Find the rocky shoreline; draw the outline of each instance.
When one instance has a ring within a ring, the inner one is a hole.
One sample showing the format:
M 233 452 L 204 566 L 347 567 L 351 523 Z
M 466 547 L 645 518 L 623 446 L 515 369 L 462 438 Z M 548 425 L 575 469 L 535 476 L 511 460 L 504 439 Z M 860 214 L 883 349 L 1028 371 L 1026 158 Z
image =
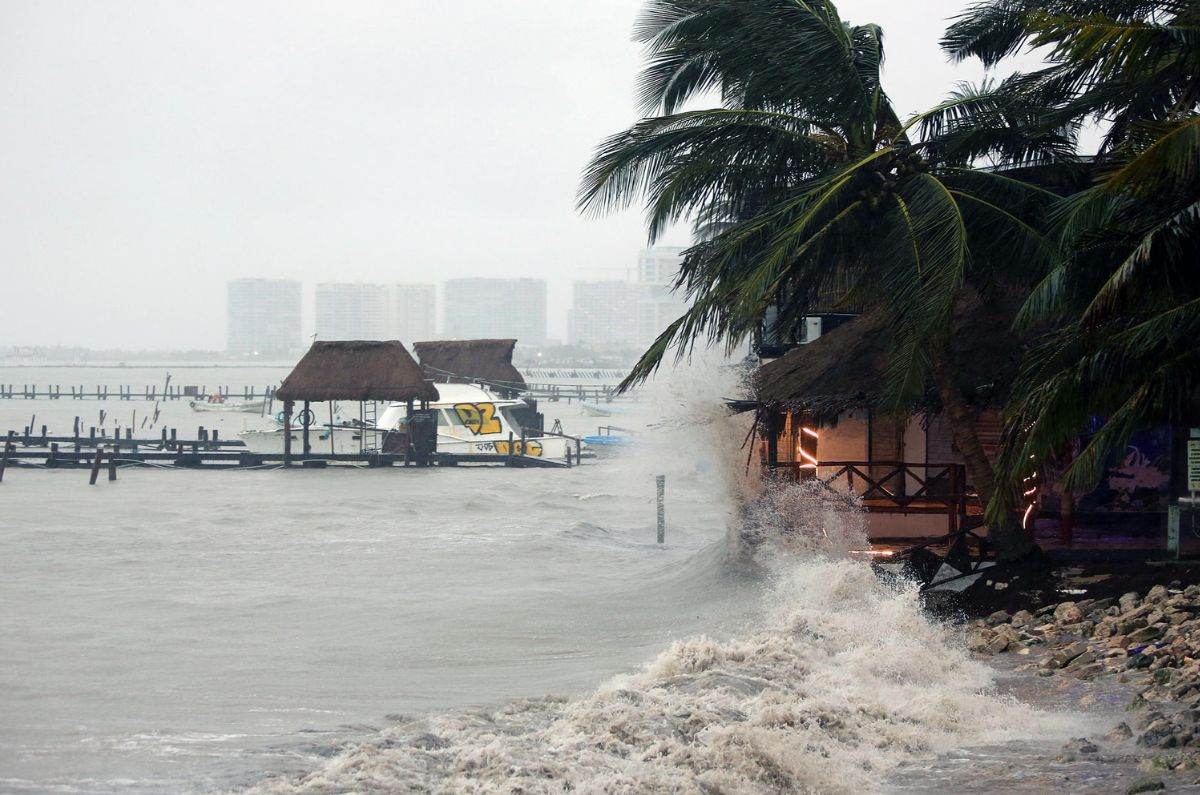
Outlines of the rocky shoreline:
M 967 647 L 982 655 L 1023 655 L 1029 660 L 1017 667 L 1043 677 L 1071 677 L 1085 682 L 1103 677 L 1128 686 L 1133 694 L 1127 716 L 1103 741 L 1118 743 L 1132 741 L 1139 751 L 1141 769 L 1151 777 L 1133 784 L 1127 792 L 1150 792 L 1165 789 L 1167 784 L 1153 775 L 1166 774 L 1177 781 L 1200 785 L 1200 585 L 1186 585 L 1178 580 L 1154 586 L 1143 594 L 1128 592 L 1118 597 L 1093 598 L 1049 604 L 1033 610 L 999 611 L 967 623 Z M 1094 741 L 1081 737 L 1063 747 L 1064 757 L 1098 753 L 1100 749 Z

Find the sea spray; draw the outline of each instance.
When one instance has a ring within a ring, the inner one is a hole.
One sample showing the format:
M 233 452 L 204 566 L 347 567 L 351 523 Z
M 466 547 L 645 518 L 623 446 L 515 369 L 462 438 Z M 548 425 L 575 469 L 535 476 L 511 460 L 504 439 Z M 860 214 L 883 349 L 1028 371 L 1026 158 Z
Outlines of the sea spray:
M 914 586 L 881 584 L 867 564 L 847 558 L 843 551 L 857 543 L 855 511 L 834 497 L 823 500 L 811 484 L 778 487 L 789 493 L 750 507 L 744 515 L 769 524 L 774 509 L 804 510 L 812 515 L 790 517 L 791 534 L 778 524 L 782 545 L 759 543 L 759 566 L 769 574 L 759 625 L 726 640 L 700 636 L 674 643 L 636 674 L 616 677 L 587 697 L 571 700 L 544 698 L 512 702 L 498 709 L 435 716 L 407 722 L 382 731 L 373 741 L 349 748 L 306 777 L 273 779 L 257 787 L 262 792 L 404 791 L 461 792 L 852 792 L 879 789 L 889 771 L 954 748 L 1042 736 L 1066 737 L 1068 722 L 994 693 L 990 669 L 969 657 L 954 631 L 928 618 L 918 607 Z M 804 553 L 793 551 L 802 537 Z

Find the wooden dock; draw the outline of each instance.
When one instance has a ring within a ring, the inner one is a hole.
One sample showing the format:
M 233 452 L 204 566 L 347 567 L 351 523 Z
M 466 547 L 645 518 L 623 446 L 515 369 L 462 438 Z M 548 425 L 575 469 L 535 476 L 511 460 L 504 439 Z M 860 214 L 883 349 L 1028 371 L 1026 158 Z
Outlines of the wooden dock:
M 122 385 L 74 385 L 0 384 L 0 400 L 87 400 L 110 401 L 142 401 L 146 402 L 204 400 L 210 396 L 217 396 L 226 400 L 275 401 L 275 386 L 258 387 L 254 386 L 231 387 L 227 385 L 167 385 L 163 387 Z M 572 401 L 610 402 L 619 394 L 615 385 L 605 384 L 588 385 L 581 384 L 529 383 L 520 390 L 522 396 L 553 402 Z
M 160 437 L 135 438 L 129 428 L 125 434 L 109 436 L 93 428 L 85 435 L 78 426 L 71 436 L 50 435 L 43 424 L 40 434 L 27 427 L 20 433 L 10 430 L 0 441 L 0 481 L 6 467 L 30 467 L 44 469 L 91 469 L 97 473 L 102 463 L 108 464 L 111 480 L 117 467 L 136 466 L 167 468 L 207 469 L 296 467 L 301 468 L 321 468 L 332 464 L 368 467 L 489 465 L 519 468 L 571 468 L 570 456 L 562 461 L 511 453 L 507 455 L 433 452 L 425 461 L 406 454 L 366 451 L 359 453 L 263 453 L 249 451 L 241 440 L 220 438 L 218 432 L 200 427 L 194 439 L 181 438 L 175 428 L 163 428 Z M 511 450 L 524 449 L 524 436 L 519 447 L 512 444 Z M 576 446 L 575 465 L 580 464 L 580 454 Z

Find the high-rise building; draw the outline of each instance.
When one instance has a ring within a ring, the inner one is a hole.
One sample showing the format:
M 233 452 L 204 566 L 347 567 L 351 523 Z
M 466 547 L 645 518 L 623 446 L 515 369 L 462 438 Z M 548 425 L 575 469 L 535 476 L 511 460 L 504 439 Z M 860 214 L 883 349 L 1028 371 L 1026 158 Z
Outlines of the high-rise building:
M 636 320 L 638 338 L 642 346 L 649 345 L 673 322 L 687 310 L 688 305 L 683 295 L 670 289 L 682 263 L 682 247 L 656 246 L 643 251 L 639 257 L 638 272 L 638 283 L 640 290 Z
M 388 337 L 388 298 L 386 288 L 381 284 L 358 283 L 318 283 L 315 289 L 315 332 L 319 340 L 380 340 Z
M 387 321 L 389 337 L 408 343 L 436 339 L 436 287 L 431 284 L 398 284 L 388 286 L 388 304 Z
M 227 286 L 227 350 L 234 354 L 260 356 L 287 355 L 296 351 L 301 345 L 301 285 L 298 281 L 254 278 L 230 280 Z
M 666 286 L 672 282 L 682 263 L 684 247 L 664 246 L 655 246 L 645 250 L 639 255 L 638 266 L 638 281 L 645 284 L 654 284 Z
M 367 340 L 396 339 L 408 343 L 433 338 L 436 334 L 436 286 L 428 284 L 322 283 L 316 286 L 315 305 L 315 330 L 319 339 L 328 340 L 362 339 Z
M 547 287 L 545 281 L 536 279 L 464 278 L 446 281 L 444 296 L 444 314 L 445 336 L 452 339 L 503 338 L 514 338 L 527 345 L 540 345 L 545 342 L 547 329 Z
M 638 310 L 643 291 L 640 284 L 625 281 L 609 280 L 592 282 L 576 281 L 573 285 L 573 298 L 569 321 L 569 340 L 571 344 L 597 349 L 638 347 L 643 343 L 638 331 Z

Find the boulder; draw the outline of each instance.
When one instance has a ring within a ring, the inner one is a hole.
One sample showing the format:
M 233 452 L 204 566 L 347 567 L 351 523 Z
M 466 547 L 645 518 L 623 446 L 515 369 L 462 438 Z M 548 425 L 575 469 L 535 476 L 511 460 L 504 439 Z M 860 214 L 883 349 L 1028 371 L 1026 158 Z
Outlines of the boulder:
M 1007 611 L 1002 610 L 998 610 L 988 616 L 985 620 L 987 626 L 994 627 L 1000 624 L 1008 623 L 1009 619 L 1009 615 Z
M 1063 602 L 1056 607 L 1053 612 L 1054 619 L 1061 624 L 1074 623 L 1082 620 L 1083 616 L 1082 610 L 1073 602 Z
M 1064 667 L 1087 650 L 1087 646 L 1081 641 L 1076 641 L 1056 651 L 1049 659 L 1049 665 L 1046 667 L 1060 668 Z
M 1140 600 L 1138 594 L 1135 592 L 1129 592 L 1120 597 L 1118 601 L 1119 608 L 1122 613 L 1127 612 L 1138 606 Z

